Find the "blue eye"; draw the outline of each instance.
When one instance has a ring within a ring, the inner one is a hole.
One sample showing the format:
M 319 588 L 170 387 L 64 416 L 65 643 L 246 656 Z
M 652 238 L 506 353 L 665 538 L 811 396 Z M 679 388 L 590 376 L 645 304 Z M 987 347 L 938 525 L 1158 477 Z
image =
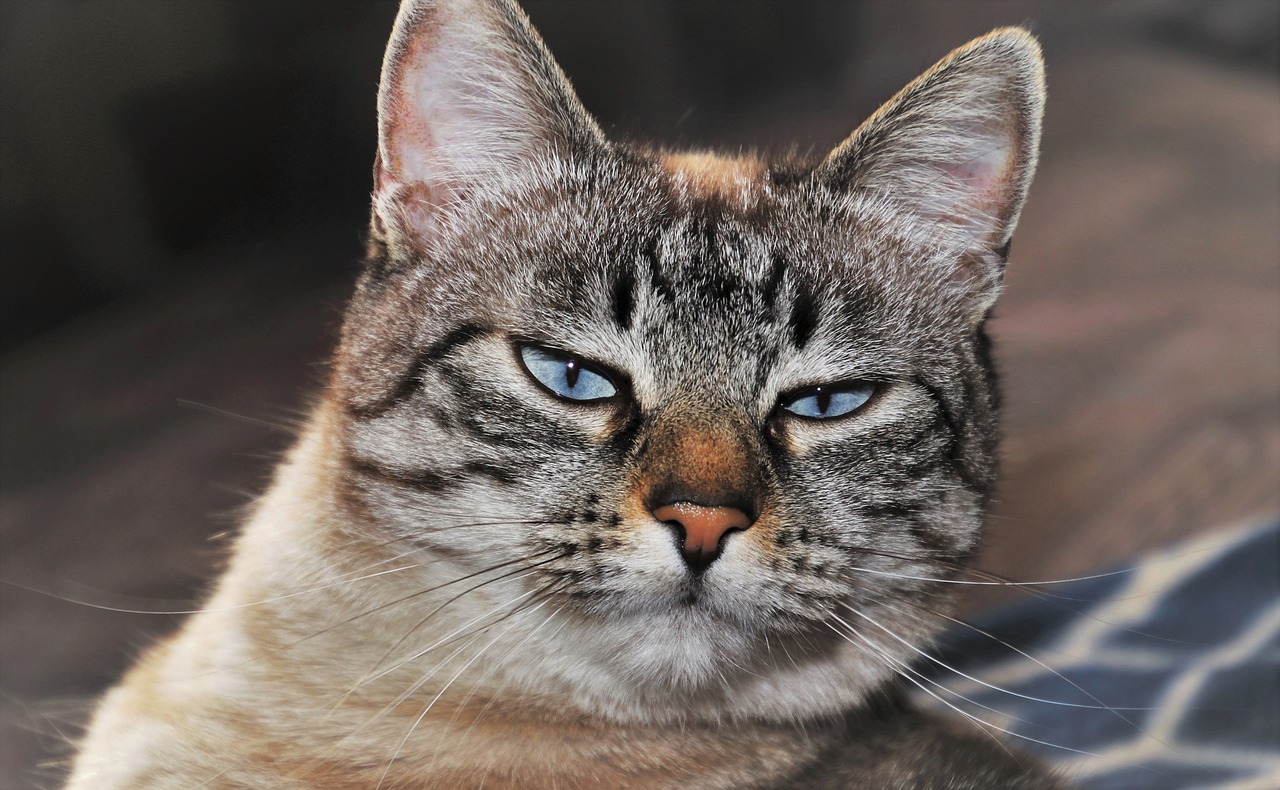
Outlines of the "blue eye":
M 540 384 L 555 395 L 570 400 L 588 402 L 609 399 L 617 393 L 617 388 L 611 379 L 573 355 L 524 344 L 518 351 L 528 373 Z
M 869 401 L 875 390 L 875 385 L 865 382 L 849 382 L 829 385 L 821 385 L 808 388 L 784 397 L 781 403 L 783 409 L 790 413 L 801 417 L 818 420 L 830 419 L 850 414 Z

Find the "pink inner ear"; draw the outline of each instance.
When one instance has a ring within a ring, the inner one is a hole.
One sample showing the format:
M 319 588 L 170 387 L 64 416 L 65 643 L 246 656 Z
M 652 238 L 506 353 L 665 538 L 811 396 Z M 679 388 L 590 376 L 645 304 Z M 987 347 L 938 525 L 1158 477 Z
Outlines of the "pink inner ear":
M 960 152 L 961 161 L 934 162 L 930 164 L 943 174 L 932 194 L 921 195 L 927 212 L 939 218 L 960 224 L 972 226 L 976 235 L 987 236 L 997 222 L 1006 218 L 1010 209 L 1011 185 L 1014 176 L 1015 153 L 1013 142 L 1003 135 L 981 136 Z
M 949 174 L 964 184 L 978 202 L 985 203 L 1001 199 L 1005 192 L 1013 157 L 1012 147 L 1006 144 L 992 146 L 987 152 L 975 154 L 973 158 L 949 168 Z
M 460 131 L 461 124 L 455 106 L 461 97 L 452 94 L 458 89 L 456 75 L 467 66 L 464 58 L 450 58 L 450 47 L 437 30 L 420 32 L 396 57 L 394 97 L 389 113 L 382 120 L 382 133 L 390 160 L 386 165 L 393 182 L 430 184 L 448 180 L 450 130 Z
M 511 140 L 534 125 L 531 116 L 535 111 L 521 86 L 523 66 L 511 55 L 509 40 L 485 3 L 440 3 L 419 16 L 400 19 L 384 65 L 383 83 L 379 109 L 380 144 L 389 185 L 424 184 L 435 190 L 487 172 L 493 162 L 510 154 Z

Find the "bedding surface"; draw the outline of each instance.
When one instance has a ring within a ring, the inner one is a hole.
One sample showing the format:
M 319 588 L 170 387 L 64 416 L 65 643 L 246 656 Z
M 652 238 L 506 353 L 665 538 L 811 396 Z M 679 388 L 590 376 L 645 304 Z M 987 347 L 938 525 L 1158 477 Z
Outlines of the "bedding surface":
M 1280 788 L 1280 519 L 1225 535 L 1215 534 L 1151 556 L 1132 567 L 1067 583 L 1026 586 L 1029 601 L 974 620 L 971 628 L 956 628 L 940 645 L 920 698 L 937 710 L 954 705 L 976 719 L 1013 734 L 1020 746 L 1060 765 L 1082 787 L 1097 790 Z

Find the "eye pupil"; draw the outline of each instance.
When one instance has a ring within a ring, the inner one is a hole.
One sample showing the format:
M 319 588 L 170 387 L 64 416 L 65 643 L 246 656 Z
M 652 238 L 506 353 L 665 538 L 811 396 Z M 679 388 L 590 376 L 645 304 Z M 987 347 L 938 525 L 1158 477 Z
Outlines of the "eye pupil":
M 818 412 L 825 415 L 830 409 L 832 395 L 829 389 L 824 387 L 818 386 L 815 391 Z
M 580 373 L 580 366 L 577 358 L 570 358 L 565 361 L 565 381 L 569 389 L 576 388 Z

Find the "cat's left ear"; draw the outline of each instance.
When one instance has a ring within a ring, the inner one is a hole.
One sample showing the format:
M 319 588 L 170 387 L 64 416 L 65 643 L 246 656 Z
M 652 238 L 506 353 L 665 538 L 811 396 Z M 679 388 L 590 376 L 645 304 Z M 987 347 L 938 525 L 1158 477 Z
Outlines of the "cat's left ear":
M 950 235 L 966 248 L 957 252 L 986 258 L 998 271 L 980 273 L 981 280 L 996 281 L 1036 167 L 1045 93 L 1041 49 L 1033 37 L 1021 28 L 1002 28 L 957 49 L 894 96 L 825 159 L 813 176 L 834 189 L 878 192 L 937 228 L 949 228 L 959 232 Z
M 375 169 L 374 218 L 393 238 L 429 236 L 452 212 L 464 210 L 486 191 L 496 191 L 554 160 L 579 157 L 590 148 L 607 145 L 598 126 L 582 107 L 564 75 L 523 12 L 510 0 L 403 0 L 384 60 L 378 100 L 378 157 Z

